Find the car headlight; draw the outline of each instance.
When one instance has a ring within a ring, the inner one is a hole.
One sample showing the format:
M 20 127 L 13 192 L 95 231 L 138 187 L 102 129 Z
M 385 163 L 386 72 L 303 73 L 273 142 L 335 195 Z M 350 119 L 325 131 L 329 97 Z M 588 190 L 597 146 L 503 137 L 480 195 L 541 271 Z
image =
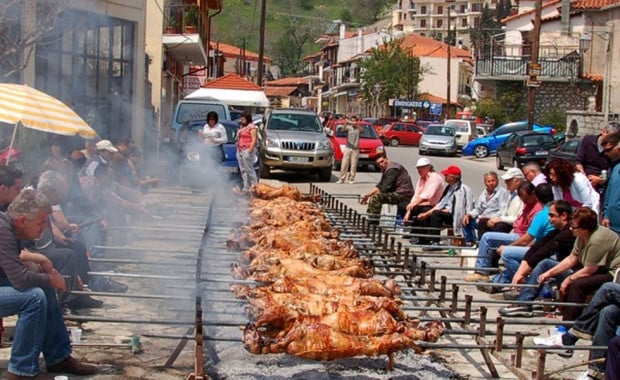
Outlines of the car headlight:
M 384 150 L 384 146 L 380 145 L 382 146 L 378 146 L 376 149 L 377 152 L 384 152 L 385 148 Z
M 278 148 L 280 147 L 279 142 L 278 140 L 274 138 L 268 137 L 266 140 L 266 146 L 269 148 Z
M 186 155 L 187 159 L 190 161 L 195 161 L 193 162 L 200 161 L 200 154 L 197 152 L 188 152 Z
M 323 140 L 318 142 L 317 147 L 318 150 L 326 150 L 330 148 L 331 146 L 331 145 L 328 140 Z

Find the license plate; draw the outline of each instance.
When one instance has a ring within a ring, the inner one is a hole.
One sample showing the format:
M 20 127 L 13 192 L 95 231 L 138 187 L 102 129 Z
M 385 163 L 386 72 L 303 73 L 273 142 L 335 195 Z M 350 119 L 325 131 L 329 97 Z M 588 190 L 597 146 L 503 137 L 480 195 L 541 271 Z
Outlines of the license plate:
M 289 162 L 309 162 L 309 158 L 307 157 L 289 157 Z
M 369 158 L 369 154 L 359 154 L 359 158 Z
M 220 172 L 229 173 L 238 173 L 239 169 L 238 167 L 230 166 L 219 166 L 219 170 Z
M 547 155 L 548 153 L 549 152 L 545 150 L 543 151 L 537 151 L 536 150 L 535 155 Z

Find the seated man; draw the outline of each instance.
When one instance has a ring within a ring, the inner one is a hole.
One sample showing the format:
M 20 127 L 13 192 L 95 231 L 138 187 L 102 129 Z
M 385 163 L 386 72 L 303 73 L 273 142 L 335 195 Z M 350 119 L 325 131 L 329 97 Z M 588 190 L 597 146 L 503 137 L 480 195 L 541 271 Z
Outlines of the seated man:
M 505 208 L 508 201 L 509 195 L 508 191 L 503 187 L 498 186 L 499 182 L 497 173 L 493 171 L 489 171 L 483 175 L 483 180 L 486 188 L 474 203 L 474 207 L 462 218 L 463 230 L 465 235 L 466 243 L 472 244 L 481 238 L 480 234 L 477 239 L 475 232 L 478 227 L 478 219 L 489 219 L 493 217 L 499 217 Z
M 413 197 L 406 207 L 407 210 L 403 218 L 403 222 L 410 221 L 409 225 L 414 226 L 413 233 L 418 232 L 421 227 L 428 227 L 428 223 L 423 223 L 417 219 L 418 215 L 432 208 L 438 203 L 442 196 L 445 185 L 444 179 L 440 174 L 436 173 L 428 158 L 419 158 L 416 164 L 416 167 L 419 177 Z M 423 241 L 415 237 L 410 240 L 410 244 L 419 244 Z
M 566 346 L 574 346 L 579 339 L 591 340 L 593 346 L 607 346 L 616 335 L 616 331 L 620 324 L 620 283 L 610 282 L 602 285 L 588 304 L 569 331 L 564 334 L 558 334 L 545 338 L 534 338 L 534 344 L 558 348 L 548 351 L 564 357 L 572 357 L 573 351 Z M 588 375 L 595 379 L 604 379 L 606 374 L 605 363 L 592 362 L 605 357 L 605 350 L 591 350 L 589 354 L 590 366 L 582 378 L 586 379 Z M 618 364 L 617 358 L 614 364 Z M 607 365 L 611 364 L 608 359 Z
M 524 176 L 520 169 L 516 168 L 510 168 L 505 174 L 500 177 L 505 183 L 506 188 L 509 194 L 507 202 L 504 208 L 499 216 L 489 218 L 479 217 L 478 222 L 478 236 L 480 240 L 486 231 L 505 232 L 509 232 L 513 229 L 513 225 L 523 209 L 523 203 L 518 194 L 518 190 L 520 186 L 524 181 Z
M 51 208 L 47 198 L 35 190 L 27 189 L 19 193 L 9 207 L 7 213 L 0 213 L 0 317 L 19 314 L 7 374 L 9 380 L 21 379 L 46 378 L 45 374 L 40 374 L 39 355 L 43 353 L 48 373 L 61 372 L 79 375 L 89 375 L 98 371 L 95 366 L 80 363 L 71 356 L 71 346 L 65 323 L 53 289 L 65 290 L 65 280 L 53 267 L 51 263 L 45 256 L 24 250 L 20 255 L 19 241 L 36 239 L 41 235 Z M 42 271 L 33 270 L 35 266 Z
M 552 232 L 554 228 L 549 219 L 549 211 L 551 203 L 553 200 L 553 193 L 549 184 L 544 183 L 536 187 L 535 192 L 537 200 L 543 207 L 534 217 L 527 231 L 527 235 L 534 239 L 529 243 L 521 246 L 518 241 L 497 248 L 496 254 L 500 256 L 504 264 L 504 270 L 493 278 L 493 282 L 498 283 L 510 283 L 522 260 L 531 245 L 539 241 Z
M 465 214 L 473 208 L 473 194 L 470 188 L 461 182 L 461 169 L 456 166 L 452 165 L 440 172 L 444 175 L 445 180 L 448 184 L 439 202 L 431 209 L 418 215 L 418 220 L 424 220 L 428 219 L 429 235 L 440 235 L 441 229 L 444 225 L 449 225 L 453 228 L 454 236 L 463 236 L 463 227 L 461 222 Z M 437 238 L 429 241 L 432 244 L 437 245 L 439 241 Z
M 513 230 L 509 233 L 499 232 L 488 232 L 483 235 L 479 245 L 478 256 L 475 266 L 475 273 L 463 279 L 468 282 L 489 281 L 489 269 L 498 266 L 499 256 L 496 251 L 501 245 L 513 244 L 517 246 L 526 246 L 533 242 L 534 237 L 528 234 L 528 229 L 534 217 L 542 208 L 536 197 L 534 186 L 528 182 L 523 182 L 518 189 L 518 195 L 523 202 L 524 206 L 521 213 L 515 222 Z
M 516 285 L 525 283 L 530 273 L 533 272 L 540 262 L 546 259 L 553 260 L 559 262 L 569 255 L 572 250 L 574 244 L 575 238 L 569 228 L 572 214 L 572 208 L 568 202 L 563 200 L 559 200 L 553 202 L 549 208 L 548 217 L 549 221 L 554 228 L 551 232 L 546 235 L 541 239 L 536 240 L 535 244 L 529 248 L 523 257 L 518 262 L 514 255 L 511 263 L 510 258 L 504 258 L 507 267 L 515 267 L 508 270 L 514 272 L 511 283 Z M 492 293 L 500 291 L 500 288 L 493 286 L 480 289 Z M 525 288 L 521 291 L 529 292 L 534 291 L 534 288 Z M 535 285 L 536 278 L 529 277 Z M 504 274 L 503 276 L 507 278 L 512 275 Z M 540 213 L 535 217 L 535 221 L 538 217 Z
M 563 321 L 573 321 L 581 314 L 583 307 L 577 305 L 585 302 L 587 296 L 595 293 L 601 285 L 612 280 L 614 271 L 620 267 L 620 238 L 612 231 L 597 224 L 598 216 L 591 208 L 582 207 L 575 211 L 570 228 L 576 237 L 575 243 L 570 255 L 558 263 L 554 260 L 546 259 L 540 262 L 533 270 L 527 282 L 529 284 L 538 284 L 539 288 L 529 288 L 521 290 L 517 301 L 533 301 L 538 295 L 538 290 L 547 282 L 551 280 L 560 287 L 560 299 L 575 305 L 563 306 L 561 310 Z M 526 317 L 532 315 L 532 305 L 518 304 L 500 309 L 500 314 L 508 316 L 522 316 Z
M 389 160 L 384 153 L 380 153 L 375 157 L 375 161 L 382 171 L 382 174 L 379 183 L 368 192 L 361 197 L 360 204 L 368 204 L 367 212 L 369 215 L 369 219 L 373 222 L 378 223 L 381 210 L 381 205 L 385 203 L 397 205 L 409 201 L 414 193 L 413 185 L 410 177 L 406 169 L 400 164 Z

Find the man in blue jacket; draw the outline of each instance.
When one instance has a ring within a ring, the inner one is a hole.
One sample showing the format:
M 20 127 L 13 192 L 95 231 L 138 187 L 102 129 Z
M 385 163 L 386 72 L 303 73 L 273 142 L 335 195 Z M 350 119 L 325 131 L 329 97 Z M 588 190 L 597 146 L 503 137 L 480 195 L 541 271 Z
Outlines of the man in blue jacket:
M 609 157 L 612 162 L 610 172 L 608 176 L 608 182 L 602 210 L 602 225 L 609 228 L 613 231 L 620 235 L 620 147 L 620 133 L 607 134 L 602 142 L 603 150 L 605 154 Z

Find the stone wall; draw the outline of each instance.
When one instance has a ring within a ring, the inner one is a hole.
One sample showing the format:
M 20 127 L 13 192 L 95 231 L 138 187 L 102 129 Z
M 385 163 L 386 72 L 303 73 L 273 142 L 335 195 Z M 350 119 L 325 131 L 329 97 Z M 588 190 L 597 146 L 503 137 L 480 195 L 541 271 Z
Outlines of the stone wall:
M 591 111 L 570 110 L 566 112 L 567 120 L 567 134 L 569 137 L 582 136 L 589 134 L 598 134 L 607 123 L 604 113 Z M 617 113 L 608 117 L 609 121 L 619 121 L 619 116 Z

